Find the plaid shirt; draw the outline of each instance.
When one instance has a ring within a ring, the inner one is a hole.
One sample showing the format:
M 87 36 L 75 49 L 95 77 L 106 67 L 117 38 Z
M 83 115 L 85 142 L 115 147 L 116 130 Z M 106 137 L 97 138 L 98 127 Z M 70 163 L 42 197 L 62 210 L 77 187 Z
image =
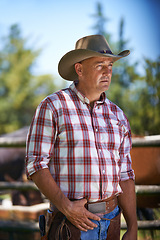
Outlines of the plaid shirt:
M 59 91 L 49 96 L 41 102 L 37 109 L 29 131 L 27 145 L 26 167 L 28 177 L 40 169 L 49 168 L 52 175 L 57 184 L 66 196 L 71 199 L 78 199 L 86 197 L 91 201 L 107 198 L 115 194 L 119 194 L 121 190 L 119 183 L 120 180 L 134 179 L 134 173 L 131 166 L 131 159 L 130 155 L 131 145 L 131 133 L 128 121 L 122 110 L 106 98 L 105 93 L 101 94 L 101 100 L 96 101 L 92 110 L 89 104 L 89 100 L 78 91 L 73 83 L 70 87 Z

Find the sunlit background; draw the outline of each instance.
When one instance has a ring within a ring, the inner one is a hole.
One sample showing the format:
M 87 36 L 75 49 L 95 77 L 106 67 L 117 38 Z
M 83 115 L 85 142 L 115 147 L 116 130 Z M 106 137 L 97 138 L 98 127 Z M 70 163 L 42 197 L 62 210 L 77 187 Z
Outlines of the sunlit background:
M 160 0 L 116 0 L 112 1 L 104 0 L 58 1 L 44 0 L 29 0 L 25 1 L 17 0 L 0 0 L 0 57 L 1 65 L 0 78 L 1 82 L 0 97 L 0 113 L 1 117 L 0 122 L 0 134 L 13 131 L 24 126 L 29 125 L 36 107 L 43 98 L 47 95 L 61 88 L 70 85 L 66 81 L 62 80 L 58 74 L 57 68 L 60 58 L 67 52 L 74 49 L 76 41 L 83 36 L 94 34 L 103 34 L 109 42 L 111 48 L 114 53 L 118 53 L 123 50 L 130 49 L 132 53 L 124 60 L 118 61 L 113 69 L 112 84 L 107 94 L 108 98 L 124 110 L 130 122 L 133 135 L 153 135 L 160 133 L 160 113 L 158 109 L 160 108 L 160 102 L 159 98 L 160 92 L 159 80 L 160 76 L 160 32 L 159 28 L 160 16 L 159 12 L 160 8 Z M 8 119 L 8 113 L 10 113 L 10 117 Z
M 98 2 L 102 4 L 102 11 L 106 19 L 104 27 L 105 31 L 111 34 L 113 41 L 118 41 L 119 27 L 120 21 L 123 16 L 125 22 L 124 27 L 124 36 L 127 41 L 128 39 L 128 48 L 131 48 L 132 52 L 129 59 L 141 61 L 144 56 L 154 60 L 160 55 L 160 29 L 159 25 L 160 21 L 160 0 L 115 0 L 111 1 L 107 0 L 83 0 L 77 1 L 71 0 L 65 1 L 67 0 L 29 0 L 25 1 L 17 0 L 0 0 L 0 32 L 1 36 L 7 35 L 8 28 L 13 24 L 18 23 L 21 29 L 23 36 L 29 39 L 29 43 L 35 48 L 42 48 L 42 53 L 37 61 L 37 65 L 35 71 L 38 73 L 50 73 L 58 75 L 57 68 L 58 62 L 62 55 L 74 48 L 76 40 L 86 35 L 95 34 L 96 32 L 94 28 L 96 19 L 92 16 L 96 13 L 96 6 Z M 140 70 L 143 71 L 141 62 L 141 66 Z

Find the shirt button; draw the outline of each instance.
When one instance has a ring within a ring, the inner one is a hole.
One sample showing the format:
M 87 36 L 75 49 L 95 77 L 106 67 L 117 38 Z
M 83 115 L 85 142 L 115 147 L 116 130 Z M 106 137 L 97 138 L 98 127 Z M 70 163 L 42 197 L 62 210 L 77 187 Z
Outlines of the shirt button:
M 105 174 L 105 170 L 103 170 L 102 173 Z
M 95 131 L 98 132 L 98 128 L 96 128 Z

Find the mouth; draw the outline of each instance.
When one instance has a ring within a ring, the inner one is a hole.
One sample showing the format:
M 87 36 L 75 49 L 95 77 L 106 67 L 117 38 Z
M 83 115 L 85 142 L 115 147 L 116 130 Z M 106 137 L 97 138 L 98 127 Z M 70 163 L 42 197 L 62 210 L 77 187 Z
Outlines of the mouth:
M 102 82 L 109 82 L 109 77 L 103 77 L 99 80 Z
M 99 82 L 105 83 L 109 83 L 109 79 L 104 79 Z

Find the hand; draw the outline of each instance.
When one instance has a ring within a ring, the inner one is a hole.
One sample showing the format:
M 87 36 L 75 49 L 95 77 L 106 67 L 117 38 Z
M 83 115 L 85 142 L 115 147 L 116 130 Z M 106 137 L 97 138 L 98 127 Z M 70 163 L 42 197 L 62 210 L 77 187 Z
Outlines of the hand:
M 123 235 L 122 240 L 137 240 L 137 231 L 128 231 Z
M 68 220 L 74 225 L 82 231 L 86 231 L 90 229 L 91 230 L 93 229 L 98 226 L 90 220 L 88 219 L 92 219 L 95 220 L 100 221 L 100 219 L 97 215 L 93 214 L 87 210 L 84 206 L 87 202 L 86 198 L 81 200 L 71 201 L 71 203 L 66 212 L 68 212 L 65 214 Z

